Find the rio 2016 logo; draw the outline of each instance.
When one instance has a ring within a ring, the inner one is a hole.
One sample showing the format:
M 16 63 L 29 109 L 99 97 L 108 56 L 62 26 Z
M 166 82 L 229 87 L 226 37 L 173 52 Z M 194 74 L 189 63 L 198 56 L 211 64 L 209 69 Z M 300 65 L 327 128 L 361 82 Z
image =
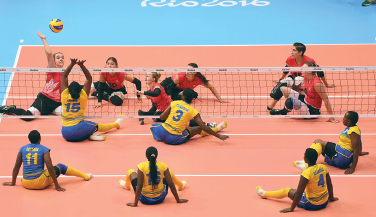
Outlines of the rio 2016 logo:
M 180 6 L 187 7 L 197 7 L 195 6 L 210 7 L 219 6 L 226 7 L 230 7 L 238 5 L 245 6 L 251 5 L 256 6 L 266 6 L 270 4 L 271 3 L 267 1 L 253 0 L 243 0 L 239 1 L 221 0 L 213 0 L 209 2 L 204 3 L 200 3 L 196 1 L 184 1 L 176 4 L 176 0 L 161 0 L 157 2 L 156 2 L 152 0 L 144 0 L 140 3 L 142 7 L 147 7 L 148 5 L 154 7 L 162 7 L 166 6 L 171 7 L 176 7 Z

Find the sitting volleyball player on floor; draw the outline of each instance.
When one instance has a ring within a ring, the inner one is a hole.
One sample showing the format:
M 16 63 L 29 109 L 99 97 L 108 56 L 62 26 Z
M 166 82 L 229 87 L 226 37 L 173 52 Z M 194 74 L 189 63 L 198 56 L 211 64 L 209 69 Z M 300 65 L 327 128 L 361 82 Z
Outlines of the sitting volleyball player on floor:
M 362 156 L 370 154 L 367 152 L 362 152 L 362 148 L 361 133 L 359 127 L 355 125 L 358 121 L 359 117 L 357 113 L 353 111 L 348 111 L 345 115 L 343 119 L 343 123 L 346 127 L 344 131 L 340 134 L 338 143 L 337 144 L 319 139 L 315 140 L 311 147 L 317 151 L 318 155 L 322 154 L 325 158 L 325 162 L 331 165 L 342 169 L 346 169 L 345 174 L 351 174 L 354 172 L 358 162 L 359 156 Z M 294 164 L 299 169 L 305 170 L 308 166 L 304 161 L 295 161 Z
M 276 90 L 283 86 L 289 87 L 293 87 L 295 78 L 301 76 L 303 72 L 295 71 L 291 71 L 289 76 L 286 79 L 286 77 L 289 72 L 290 71 L 284 71 L 279 81 L 273 81 L 278 84 L 273 88 L 273 89 L 270 95 L 272 99 L 267 108 L 269 110 L 273 109 L 282 96 L 283 95 L 280 95 L 276 94 Z M 287 58 L 286 63 L 286 67 L 302 67 L 307 61 L 312 62 L 316 64 L 316 63 L 313 59 L 308 57 L 304 54 L 306 50 L 306 46 L 302 43 L 296 42 L 291 49 L 291 56 Z M 325 77 L 324 72 L 320 71 L 316 73 L 318 74 L 317 75 L 321 80 L 325 86 L 325 87 L 330 88 L 335 87 L 335 85 L 333 84 L 328 84 Z
M 50 149 L 40 144 L 41 140 L 41 136 L 39 132 L 34 130 L 29 133 L 28 137 L 30 142 L 30 144 L 23 146 L 19 151 L 17 156 L 16 163 L 13 170 L 12 178 L 12 182 L 4 182 L 3 185 L 6 186 L 15 186 L 17 178 L 20 168 L 23 162 L 23 177 L 21 182 L 24 187 L 28 189 L 38 190 L 46 188 L 53 183 L 55 184 L 55 189 L 58 191 L 66 191 L 58 183 L 57 179 L 61 173 L 62 174 L 68 176 L 73 176 L 80 177 L 87 181 L 91 178 L 92 174 L 86 174 L 73 168 L 60 163 L 53 167 L 52 161 L 50 155 Z M 47 169 L 44 169 L 44 164 L 46 165 Z
M 318 156 L 317 152 L 311 148 L 307 148 L 304 155 L 304 160 L 309 166 L 309 168 L 303 171 L 300 177 L 300 180 L 297 189 L 287 188 L 277 191 L 265 191 L 259 186 L 255 189 L 258 195 L 263 198 L 269 198 L 282 199 L 288 197 L 293 201 L 291 207 L 279 211 L 282 213 L 293 212 L 296 207 L 297 206 L 306 210 L 318 210 L 322 209 L 326 207 L 329 201 L 335 201 L 339 199 L 333 196 L 333 187 L 330 176 L 328 170 L 326 166 L 322 164 L 316 164 Z
M 204 135 L 210 134 L 224 141 L 230 137 L 216 133 L 217 132 L 227 127 L 227 122 L 225 121 L 220 124 L 212 129 L 204 124 L 198 111 L 193 108 L 190 104 L 195 94 L 193 90 L 187 87 L 183 92 L 181 98 L 183 99 L 178 101 L 173 101 L 167 108 L 160 116 L 161 120 L 167 119 L 164 123 L 160 124 L 161 123 L 152 124 L 151 127 L 152 134 L 154 139 L 165 142 L 171 145 L 178 145 L 186 142 L 192 137 L 199 134 Z M 195 127 L 187 127 L 188 122 L 193 118 L 199 126 Z
M 62 135 L 65 140 L 72 142 L 76 142 L 83 141 L 87 139 L 100 141 L 105 140 L 105 136 L 101 135 L 93 135 L 96 131 L 103 132 L 109 131 L 111 129 L 116 128 L 120 128 L 123 119 L 117 119 L 117 121 L 113 123 L 107 124 L 100 124 L 85 120 L 85 110 L 87 105 L 88 95 L 91 86 L 92 78 L 91 74 L 84 65 L 84 61 L 77 61 L 77 59 L 71 59 L 71 63 L 64 72 L 63 75 L 61 89 L 62 87 L 61 99 L 63 106 L 62 122 L 63 124 L 62 131 Z M 78 82 L 74 81 L 70 83 L 68 88 L 68 76 L 71 71 L 73 67 L 76 63 L 78 64 L 84 73 L 86 78 L 83 88 Z
M 4 106 L 0 106 L 0 113 L 11 115 L 24 116 L 31 116 L 48 115 L 52 114 L 57 115 L 61 115 L 62 111 L 61 100 L 61 88 L 62 72 L 46 72 L 46 83 L 43 89 L 37 96 L 35 100 L 28 110 L 25 110 L 21 108 L 16 108 L 16 105 Z M 46 66 L 49 68 L 63 68 L 64 64 L 64 56 L 61 52 L 53 53 L 49 45 L 46 40 L 46 37 L 37 30 L 37 35 L 41 38 L 43 43 L 48 65 Z M 34 120 L 34 118 L 20 118 L 25 121 L 30 121 Z
M 153 205 L 162 203 L 168 193 L 168 188 L 170 188 L 172 193 L 174 196 L 177 203 L 184 203 L 189 201 L 185 199 L 179 199 L 175 186 L 177 185 L 179 191 L 183 190 L 186 185 L 186 181 L 181 181 L 175 177 L 175 175 L 171 172 L 166 164 L 156 160 L 158 156 L 158 150 L 154 147 L 149 147 L 146 151 L 146 157 L 148 161 L 141 163 L 137 165 L 138 170 L 137 174 L 132 168 L 127 171 L 126 181 L 121 180 L 119 181 L 120 185 L 124 187 L 129 191 L 131 184 L 135 193 L 135 198 L 134 203 L 127 203 L 128 206 L 136 207 L 138 205 L 138 201 L 140 201 L 144 204 L 149 205 Z
M 283 110 L 274 109 L 270 110 L 270 115 L 285 115 L 293 110 L 293 109 L 299 111 L 301 115 L 321 115 L 320 109 L 323 101 L 324 103 L 329 115 L 333 115 L 333 111 L 327 94 L 324 86 L 321 81 L 317 76 L 315 71 L 304 71 L 304 79 L 301 77 L 295 79 L 295 83 L 297 88 L 301 89 L 302 85 L 306 95 L 300 93 L 286 86 L 282 86 L 276 90 L 276 95 L 284 96 L 288 99 L 285 102 L 285 106 Z M 315 67 L 316 65 L 312 62 L 306 62 L 302 67 Z M 335 123 L 340 122 L 332 117 L 331 117 L 326 121 Z

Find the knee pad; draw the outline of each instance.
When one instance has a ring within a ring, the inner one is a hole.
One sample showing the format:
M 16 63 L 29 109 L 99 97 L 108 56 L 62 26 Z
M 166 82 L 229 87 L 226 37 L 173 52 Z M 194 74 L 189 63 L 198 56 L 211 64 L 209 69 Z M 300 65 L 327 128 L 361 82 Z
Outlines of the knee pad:
M 288 98 L 285 102 L 285 107 L 289 110 L 291 111 L 294 107 L 293 102 L 294 99 L 292 98 Z
M 56 175 L 57 179 L 60 175 L 62 173 L 60 172 L 60 168 L 58 166 L 54 166 L 54 168 Z
M 30 111 L 28 110 L 26 111 L 21 115 L 29 116 L 32 116 L 34 114 Z M 36 118 L 21 118 L 21 120 L 26 121 L 31 121 L 35 119 Z
M 110 100 L 111 103 L 116 106 L 121 106 L 123 103 L 123 98 L 122 100 L 119 96 L 115 95 L 111 97 Z
M 278 101 L 280 100 L 280 99 L 283 95 L 282 91 L 279 89 L 284 86 L 285 88 L 287 85 L 287 83 L 281 82 L 279 83 L 275 86 L 270 94 L 270 97 Z
M 59 167 L 61 174 L 63 174 L 63 176 L 66 172 L 68 168 L 66 165 L 60 163 L 56 165 Z

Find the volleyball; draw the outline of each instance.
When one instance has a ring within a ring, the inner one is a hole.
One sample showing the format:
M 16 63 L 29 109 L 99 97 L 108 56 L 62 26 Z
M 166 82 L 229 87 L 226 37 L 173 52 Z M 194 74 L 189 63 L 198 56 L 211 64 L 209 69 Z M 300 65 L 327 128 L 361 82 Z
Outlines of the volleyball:
M 63 22 L 59 19 L 53 19 L 49 24 L 50 29 L 55 33 L 60 33 L 58 32 L 62 31 L 63 27 Z

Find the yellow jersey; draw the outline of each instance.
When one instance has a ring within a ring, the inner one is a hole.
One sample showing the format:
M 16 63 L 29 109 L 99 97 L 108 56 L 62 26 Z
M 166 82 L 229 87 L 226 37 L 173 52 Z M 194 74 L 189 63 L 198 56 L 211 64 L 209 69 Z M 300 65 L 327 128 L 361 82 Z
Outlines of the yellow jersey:
M 141 193 L 145 196 L 150 198 L 154 198 L 159 196 L 164 192 L 165 188 L 164 184 L 163 183 L 164 173 L 168 168 L 166 164 L 158 161 L 156 161 L 157 172 L 158 178 L 158 185 L 153 189 L 149 165 L 150 165 L 149 161 L 147 161 L 137 165 L 138 169 L 143 172 L 144 176 L 142 191 Z
M 81 89 L 80 96 L 78 99 L 73 99 L 70 94 L 68 88 L 61 93 L 62 113 L 62 120 L 63 126 L 73 126 L 85 119 L 85 111 L 87 104 L 88 97 L 85 91 Z
M 169 133 L 176 135 L 182 135 L 187 126 L 187 123 L 198 114 L 198 111 L 196 110 L 189 104 L 184 101 L 180 100 L 181 101 L 175 101 L 171 102 L 170 107 L 171 105 L 171 111 L 167 119 L 162 125 Z
M 353 132 L 361 136 L 361 134 L 360 130 L 358 126 L 353 126 L 351 127 L 346 127 L 346 129 L 340 134 L 338 144 L 339 145 L 344 149 L 348 150 L 349 151 L 354 152 L 354 148 L 352 147 L 351 140 L 350 136 Z
M 322 164 L 317 164 L 315 165 L 310 167 L 303 171 L 301 175 L 305 178 L 309 180 L 309 181 L 306 187 L 305 192 L 307 198 L 309 202 L 315 205 L 320 205 L 325 203 L 328 199 L 328 195 L 326 179 L 326 175 L 328 172 L 328 170 L 326 166 Z

